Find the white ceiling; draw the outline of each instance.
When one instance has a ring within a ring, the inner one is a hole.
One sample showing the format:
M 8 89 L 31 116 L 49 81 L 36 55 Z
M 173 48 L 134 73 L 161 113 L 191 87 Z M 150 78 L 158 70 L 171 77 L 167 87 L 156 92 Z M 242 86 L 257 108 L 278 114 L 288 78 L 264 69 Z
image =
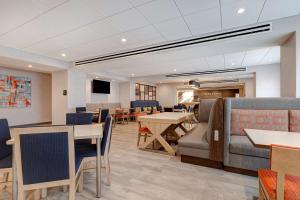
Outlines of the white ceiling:
M 296 15 L 300 13 L 300 0 L 295 0 L 0 0 L 0 45 L 14 48 L 68 61 L 70 61 L 132 48 L 184 38 L 233 28 L 275 19 Z M 265 61 L 254 57 L 256 52 L 247 52 L 245 59 L 242 58 L 245 52 L 241 52 L 234 54 L 218 55 L 214 57 L 201 58 L 200 64 L 215 67 L 227 66 L 233 58 L 238 66 L 242 62 L 249 63 L 261 63 Z M 238 15 L 236 11 L 240 8 L 246 8 L 245 13 Z M 127 38 L 127 43 L 121 43 L 121 38 Z M 262 55 L 267 54 L 268 49 L 262 50 Z M 65 53 L 67 57 L 61 57 L 61 53 Z M 151 73 L 151 69 L 143 69 L 147 71 Z M 190 60 L 191 66 L 194 61 Z

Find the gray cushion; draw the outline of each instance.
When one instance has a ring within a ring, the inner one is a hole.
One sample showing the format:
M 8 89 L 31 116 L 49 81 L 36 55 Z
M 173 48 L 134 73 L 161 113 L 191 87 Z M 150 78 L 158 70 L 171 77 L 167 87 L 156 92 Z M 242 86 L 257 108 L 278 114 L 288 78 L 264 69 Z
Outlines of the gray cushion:
M 229 147 L 230 151 L 230 153 L 242 155 L 252 156 L 257 157 L 265 158 L 269 158 L 269 151 L 268 149 L 260 148 L 256 148 L 250 141 L 247 136 L 231 136 Z
M 208 125 L 207 123 L 199 123 L 191 132 L 181 138 L 178 142 L 180 147 L 186 147 L 202 149 L 208 150 L 209 148 L 209 144 L 206 139 L 206 133 Z
M 214 102 L 215 102 L 215 99 L 205 99 L 200 101 L 199 110 L 199 122 L 208 122 L 209 120 L 209 118 L 210 112 Z

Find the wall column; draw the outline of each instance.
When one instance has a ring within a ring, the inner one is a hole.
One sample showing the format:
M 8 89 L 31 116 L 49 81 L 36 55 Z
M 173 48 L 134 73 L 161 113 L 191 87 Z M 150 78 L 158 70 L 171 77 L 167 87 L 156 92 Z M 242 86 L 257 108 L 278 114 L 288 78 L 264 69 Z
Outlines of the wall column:
M 280 71 L 281 85 L 280 90 L 281 88 L 281 97 L 300 97 L 300 31 L 296 31 L 298 32 L 295 32 L 282 44 L 281 49 L 281 67 Z

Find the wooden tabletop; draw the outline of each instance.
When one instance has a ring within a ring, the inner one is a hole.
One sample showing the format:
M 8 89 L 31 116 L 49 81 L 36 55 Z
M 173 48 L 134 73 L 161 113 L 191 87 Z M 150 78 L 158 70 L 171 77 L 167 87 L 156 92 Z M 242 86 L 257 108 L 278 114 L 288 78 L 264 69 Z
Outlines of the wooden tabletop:
M 140 116 L 138 119 L 139 121 L 144 122 L 148 122 L 165 123 L 176 124 L 180 123 L 185 120 L 193 116 L 193 113 L 172 112 L 164 112 L 162 113 L 155 114 L 144 116 Z
M 296 147 L 300 148 L 300 133 L 293 132 L 277 131 L 266 130 L 250 129 L 244 129 L 245 132 L 250 140 L 253 144 L 254 146 L 262 148 L 269 148 L 272 144 L 292 147 Z
M 92 124 L 90 125 L 75 125 L 74 128 L 74 139 L 91 139 L 102 138 L 103 136 L 103 129 L 102 124 Z

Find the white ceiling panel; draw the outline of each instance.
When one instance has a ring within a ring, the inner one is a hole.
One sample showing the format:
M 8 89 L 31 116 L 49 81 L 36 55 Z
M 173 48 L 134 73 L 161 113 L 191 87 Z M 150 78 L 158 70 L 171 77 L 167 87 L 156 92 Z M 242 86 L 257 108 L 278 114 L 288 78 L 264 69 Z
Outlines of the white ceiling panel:
M 123 12 L 108 19 L 108 20 L 111 24 L 113 26 L 121 32 L 123 32 L 138 28 L 148 25 L 149 23 L 137 10 L 133 9 L 130 10 L 125 12 Z
M 128 0 L 133 4 L 131 5 L 137 6 L 148 3 L 154 0 Z
M 300 1 L 298 0 L 267 0 L 266 2 L 259 21 L 264 21 L 276 19 L 300 14 Z
M 213 32 L 220 31 L 221 29 L 221 23 L 220 12 L 219 8 L 214 8 L 207 10 L 198 12 L 190 15 L 184 16 L 185 19 L 193 35 L 198 35 Z
M 2 0 L 0 2 L 0 27 L 1 27 L 0 31 L 0 35 L 1 35 L 17 27 L 22 25 L 35 18 L 45 13 L 59 5 L 65 2 L 67 2 L 67 0 L 58 0 L 36 1 L 14 0 L 10 0 L 6 1 Z
M 186 15 L 205 10 L 217 7 L 219 7 L 219 0 L 175 0 L 179 8 L 183 15 Z
M 251 66 L 258 65 L 260 62 L 268 52 L 269 52 L 270 48 L 262 48 L 264 49 L 259 49 L 255 50 L 247 51 L 242 65 L 245 66 Z
M 222 22 L 222 27 L 223 29 L 227 29 L 257 23 L 257 22 L 265 0 L 231 0 L 232 1 L 225 0 L 221 0 Z M 241 8 L 245 8 L 245 12 L 239 15 L 237 11 Z
M 225 67 L 225 60 L 223 55 L 220 55 L 216 56 L 206 57 L 206 60 L 210 69 L 221 69 Z
M 156 24 L 155 25 L 155 26 L 164 37 L 168 40 L 174 40 L 187 37 L 192 36 L 187 26 L 182 18 L 177 18 L 169 20 Z
M 152 23 L 157 23 L 166 20 L 178 17 L 180 17 L 180 14 L 175 4 L 172 0 L 158 0 L 154 1 L 138 7 L 136 8 Z
M 236 53 L 226 54 L 224 55 L 225 59 L 225 67 L 228 68 L 241 67 L 242 65 L 243 60 L 245 55 L 245 52 L 239 52 L 241 53 Z

